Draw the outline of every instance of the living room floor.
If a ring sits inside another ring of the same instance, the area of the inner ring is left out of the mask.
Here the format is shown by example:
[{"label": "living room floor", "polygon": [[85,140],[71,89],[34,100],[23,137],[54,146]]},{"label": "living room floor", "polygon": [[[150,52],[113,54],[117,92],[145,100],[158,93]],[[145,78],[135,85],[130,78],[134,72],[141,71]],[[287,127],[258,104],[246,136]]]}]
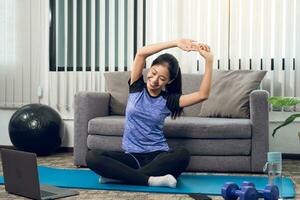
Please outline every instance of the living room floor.
[{"label": "living room floor", "polygon": [[[97,199],[106,200],[130,200],[134,199],[139,200],[188,200],[197,199],[188,195],[170,194],[143,193],[141,192],[124,192],[101,190],[77,190],[80,192],[80,196],[69,197],[64,199],[78,199],[93,200]],[[63,152],[61,153],[57,153],[49,156],[43,157],[38,157],[38,164],[41,165],[57,167],[68,168],[76,168],[73,164],[73,156],[71,152]],[[300,199],[300,160],[283,159],[283,174],[292,178],[295,184],[296,192],[296,199]],[[0,199],[11,200],[19,200],[24,198],[13,195],[7,194],[5,190],[3,184],[0,187]],[[223,199],[222,197],[210,196],[213,200],[219,200]],[[0,165],[0,175],[2,175],[2,165]]]}]

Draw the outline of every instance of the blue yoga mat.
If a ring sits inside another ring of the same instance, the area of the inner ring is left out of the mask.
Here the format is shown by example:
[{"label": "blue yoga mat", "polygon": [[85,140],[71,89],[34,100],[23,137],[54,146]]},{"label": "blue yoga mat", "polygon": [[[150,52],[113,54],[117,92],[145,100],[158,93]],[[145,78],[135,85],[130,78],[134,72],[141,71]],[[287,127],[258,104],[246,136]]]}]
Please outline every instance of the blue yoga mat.
[{"label": "blue yoga mat", "polygon": [[[265,176],[241,176],[219,175],[198,175],[186,174],[179,176],[178,181],[177,188],[157,187],[140,186],[116,184],[99,184],[99,175],[90,170],[80,169],[65,169],[40,166],[38,167],[40,182],[43,184],[51,185],[68,188],[92,189],[125,191],[148,192],[167,193],[190,194],[200,193],[210,195],[220,195],[221,188],[225,182],[234,182],[241,186],[243,181],[252,181],[258,189],[263,189],[268,182],[268,178]],[[288,198],[292,198],[295,196],[294,185],[290,178],[283,178],[283,197]],[[0,184],[4,183],[2,175],[0,177]]]}]

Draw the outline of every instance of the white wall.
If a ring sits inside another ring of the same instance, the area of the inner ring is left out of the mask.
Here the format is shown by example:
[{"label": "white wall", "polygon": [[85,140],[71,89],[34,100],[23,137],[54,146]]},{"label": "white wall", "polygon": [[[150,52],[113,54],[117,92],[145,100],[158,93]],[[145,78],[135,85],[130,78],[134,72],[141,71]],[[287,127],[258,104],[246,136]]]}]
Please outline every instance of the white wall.
[{"label": "white wall", "polygon": [[272,130],[280,123],[276,122],[270,122],[269,126],[270,130],[269,137],[269,151],[279,151],[284,153],[299,154],[300,154],[300,140],[298,136],[298,132],[300,132],[300,122],[297,122],[290,125],[286,127],[281,128],[276,134],[274,138],[271,136]]},{"label": "white wall", "polygon": [[[269,137],[269,145],[270,143],[269,150],[272,151],[280,151],[284,153],[295,153],[300,154],[300,141],[298,136],[298,132],[300,132],[300,120],[286,127],[281,128],[278,132],[274,139],[271,135],[272,131],[281,121],[285,119],[288,114],[286,113],[276,114],[270,113],[270,119],[269,130],[270,128]],[[0,145],[12,145],[9,138],[8,129],[8,125],[10,118],[15,111],[15,110],[0,110]],[[63,140],[62,147],[73,147],[74,142],[73,141],[74,131],[73,124],[73,120],[64,120],[66,129],[65,136]]]},{"label": "white wall", "polygon": [[8,133],[8,127],[9,121],[13,113],[13,111],[11,110],[0,110],[0,145],[11,145],[11,144]]},{"label": "white wall", "polygon": [[284,113],[274,112],[269,114],[269,149],[271,151],[278,151],[286,153],[295,153],[299,154],[300,152],[300,134],[298,137],[298,133],[300,133],[300,119],[298,118],[291,124],[285,127],[280,128],[276,133],[275,137],[272,137],[271,135],[275,127],[276,127],[289,116],[292,114],[290,113]]}]

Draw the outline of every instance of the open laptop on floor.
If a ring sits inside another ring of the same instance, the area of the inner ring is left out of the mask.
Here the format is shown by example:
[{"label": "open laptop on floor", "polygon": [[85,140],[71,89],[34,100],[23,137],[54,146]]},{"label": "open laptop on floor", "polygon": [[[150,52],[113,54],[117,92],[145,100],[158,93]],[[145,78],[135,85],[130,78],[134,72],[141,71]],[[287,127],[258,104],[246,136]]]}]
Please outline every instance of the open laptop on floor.
[{"label": "open laptop on floor", "polygon": [[60,188],[52,186],[40,185],[39,180],[37,166],[37,161],[36,154],[26,152],[7,149],[2,148],[1,151],[2,162],[5,190],[10,193],[30,198],[39,200],[54,199],[71,196],[80,194],[78,192],[73,190]]}]

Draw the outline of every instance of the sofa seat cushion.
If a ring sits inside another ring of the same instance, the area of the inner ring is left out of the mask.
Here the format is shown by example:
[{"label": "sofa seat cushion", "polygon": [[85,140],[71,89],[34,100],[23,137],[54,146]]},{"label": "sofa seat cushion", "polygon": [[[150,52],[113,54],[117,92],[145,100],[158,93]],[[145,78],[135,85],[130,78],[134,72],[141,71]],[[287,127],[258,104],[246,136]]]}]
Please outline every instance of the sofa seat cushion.
[{"label": "sofa seat cushion", "polygon": [[[164,131],[166,138],[183,138],[216,139],[247,139],[251,138],[251,121],[248,119],[219,118],[211,118],[191,117],[185,116],[175,120],[173,120],[168,117],[165,121]],[[93,119],[89,121],[88,126],[88,133],[91,134],[96,135],[119,136],[123,136],[124,126],[124,116],[107,116],[103,117],[98,117]]]},{"label": "sofa seat cushion", "polygon": [[[251,151],[251,139],[226,139],[222,140],[216,139],[190,139],[174,138],[170,138],[166,140],[171,148],[180,146],[185,148],[189,151],[191,155],[218,156],[227,156],[225,155],[237,156],[241,155],[245,156],[249,156]],[[122,151],[121,145],[122,141],[122,137],[118,136],[89,135],[87,139],[87,145],[89,149],[96,149],[112,151]]]},{"label": "sofa seat cushion", "polygon": [[167,138],[190,138],[213,139],[229,139],[234,138],[232,139],[243,138],[241,139],[251,138],[251,121],[248,119],[219,118],[212,118],[190,117],[182,117],[178,120],[174,120],[167,118],[165,122],[164,132]]},{"label": "sofa seat cushion", "polygon": [[123,116],[116,115],[112,115],[110,116],[98,117],[90,120],[88,123],[88,134],[102,135],[121,136],[123,135],[124,129],[124,125],[125,117]]}]

